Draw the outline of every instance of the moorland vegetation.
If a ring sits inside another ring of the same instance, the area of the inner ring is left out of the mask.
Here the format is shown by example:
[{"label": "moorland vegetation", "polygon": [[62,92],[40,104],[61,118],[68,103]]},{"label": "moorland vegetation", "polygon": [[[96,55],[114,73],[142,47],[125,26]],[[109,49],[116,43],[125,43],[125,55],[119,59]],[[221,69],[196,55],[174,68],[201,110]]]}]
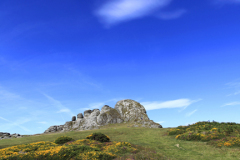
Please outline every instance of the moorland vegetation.
[{"label": "moorland vegetation", "polygon": [[42,159],[55,160],[64,160],[68,159],[75,160],[88,160],[92,159],[101,160],[148,160],[152,159],[167,160],[181,160],[185,159],[200,160],[231,160],[240,159],[240,124],[232,123],[222,123],[216,122],[205,121],[186,126],[179,126],[175,128],[154,128],[134,127],[135,123],[110,124],[102,127],[96,130],[74,131],[59,133],[53,133],[30,136],[25,136],[22,138],[0,140],[0,160],[15,160],[19,159],[30,160],[38,160]]}]

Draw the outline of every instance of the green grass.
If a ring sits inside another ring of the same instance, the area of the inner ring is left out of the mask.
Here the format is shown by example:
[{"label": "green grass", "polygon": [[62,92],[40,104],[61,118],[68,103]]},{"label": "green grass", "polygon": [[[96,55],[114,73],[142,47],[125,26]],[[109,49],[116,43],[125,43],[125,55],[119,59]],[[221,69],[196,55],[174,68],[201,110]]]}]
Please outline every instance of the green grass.
[{"label": "green grass", "polygon": [[[54,157],[59,160],[62,158],[65,152],[68,157],[64,159],[81,159],[85,154],[85,159],[94,159],[94,155],[97,159],[101,159],[127,160],[144,160],[148,159],[183,160],[240,160],[240,125],[230,123],[226,124],[214,122],[199,122],[195,124],[185,127],[180,126],[176,128],[155,128],[133,127],[133,123],[111,124],[102,127],[96,130],[74,131],[62,133],[52,133],[33,136],[26,136],[22,138],[6,139],[0,141],[0,157],[6,155],[3,149],[7,150],[9,146],[12,152],[7,153],[9,154],[15,153],[19,157],[24,154],[18,154],[19,150],[34,154],[36,152],[41,150],[42,154],[41,160],[44,156],[47,159],[54,159]],[[97,141],[90,141],[85,138],[95,132],[100,132],[108,136],[111,142],[105,143],[101,143]],[[58,145],[53,143],[59,136],[66,136],[71,137],[76,141],[62,145]],[[24,144],[29,144],[28,147],[18,146]],[[47,143],[35,143],[44,141]],[[63,151],[62,147],[69,148],[64,150]],[[47,151],[52,154],[46,155]],[[129,142],[127,143],[117,143],[119,142]]]}]

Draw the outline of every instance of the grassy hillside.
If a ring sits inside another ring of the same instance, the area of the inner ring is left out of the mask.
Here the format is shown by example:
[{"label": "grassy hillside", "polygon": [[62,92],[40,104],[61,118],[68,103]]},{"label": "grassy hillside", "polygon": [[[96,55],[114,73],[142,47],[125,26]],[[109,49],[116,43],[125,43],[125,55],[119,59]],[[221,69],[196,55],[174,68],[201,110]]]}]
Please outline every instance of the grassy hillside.
[{"label": "grassy hillside", "polygon": [[[113,158],[109,157],[109,159],[129,159],[155,159],[184,160],[188,159],[197,160],[240,160],[240,124],[221,124],[214,122],[198,122],[197,124],[185,127],[180,126],[176,128],[150,128],[132,127],[134,123],[112,124],[108,125],[96,130],[76,131],[61,133],[52,133],[30,136],[26,136],[22,138],[0,140],[0,156],[6,154],[7,147],[12,147],[11,152],[11,154],[18,153],[21,147],[13,147],[19,145],[33,143],[43,141],[47,141],[54,142],[54,140],[61,136],[67,136],[72,137],[74,140],[87,139],[85,138],[95,132],[100,132],[110,137],[111,143],[99,143],[96,141],[90,141],[93,145],[85,143],[85,145],[101,148],[101,150],[92,152],[90,153],[101,152],[108,152],[117,155]],[[35,147],[34,151],[31,146],[29,150],[20,150],[27,152],[37,152],[41,147]],[[132,147],[121,145],[116,142],[129,142]],[[60,147],[64,146],[67,147],[71,146],[71,143],[65,144],[61,146],[57,145],[54,147]],[[109,147],[112,145],[112,151]],[[73,156],[72,159],[78,159]],[[7,153],[10,155],[10,151]],[[50,157],[55,157],[51,155]]]}]

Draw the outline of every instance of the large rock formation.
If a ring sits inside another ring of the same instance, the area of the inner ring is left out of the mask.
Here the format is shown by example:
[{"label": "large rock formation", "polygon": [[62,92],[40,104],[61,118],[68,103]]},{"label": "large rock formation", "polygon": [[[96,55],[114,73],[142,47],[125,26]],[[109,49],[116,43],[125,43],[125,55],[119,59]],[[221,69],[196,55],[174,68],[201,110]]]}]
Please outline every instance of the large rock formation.
[{"label": "large rock formation", "polygon": [[100,126],[102,126],[113,123],[133,122],[135,123],[134,127],[140,127],[157,128],[161,128],[163,127],[159,124],[154,122],[148,118],[145,108],[139,103],[133,100],[127,99],[126,100],[122,100],[117,102],[114,109],[108,106],[109,105],[104,105],[101,110],[100,112],[99,109],[89,110],[84,111],[84,115],[82,115],[82,113],[77,114],[77,120],[75,116],[74,116],[71,121],[66,122],[64,125],[57,125],[49,127],[44,133],[55,132],[62,132],[74,130],[84,130],[99,129]]},{"label": "large rock formation", "polygon": [[24,136],[21,135],[16,133],[12,134],[11,134],[7,132],[0,132],[0,140],[5,139],[16,138],[20,138]]}]

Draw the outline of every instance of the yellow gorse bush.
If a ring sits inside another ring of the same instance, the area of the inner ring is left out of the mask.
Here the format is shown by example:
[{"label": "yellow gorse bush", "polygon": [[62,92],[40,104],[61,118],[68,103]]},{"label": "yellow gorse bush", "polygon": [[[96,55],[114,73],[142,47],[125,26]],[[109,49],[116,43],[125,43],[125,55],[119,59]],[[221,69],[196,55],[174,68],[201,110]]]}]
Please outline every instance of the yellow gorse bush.
[{"label": "yellow gorse bush", "polygon": [[20,157],[24,156],[20,153],[19,153],[20,151],[24,152],[28,152],[24,154],[30,154],[34,153],[35,156],[41,155],[45,155],[49,153],[52,154],[50,155],[56,154],[60,151],[63,146],[59,146],[56,144],[52,142],[48,142],[42,141],[41,142],[31,143],[26,145],[22,145],[14,146],[2,149],[0,149],[0,158],[5,158],[5,159],[9,157],[10,156],[19,155]]},{"label": "yellow gorse bush", "polygon": [[[74,145],[81,146],[89,146],[94,149],[100,149],[101,146],[101,150],[81,152],[74,158],[85,159],[94,159],[98,160],[99,158],[100,157],[105,156],[114,158],[118,156],[116,154],[124,152],[135,151],[138,149],[133,148],[131,144],[127,142],[111,142],[104,144],[95,140],[87,139],[80,139],[82,140],[77,140],[60,146],[57,144],[53,142],[43,141],[27,144],[9,147],[8,148],[0,149],[0,159],[6,159],[6,160],[11,156],[16,156],[20,158],[24,156],[30,156],[36,158],[40,156],[51,156],[58,155],[62,149],[66,149],[70,146]],[[91,137],[92,135],[92,134],[88,136],[86,137]],[[122,147],[123,151],[120,151]],[[67,156],[64,153],[63,156]],[[22,153],[19,152],[21,151]]]},{"label": "yellow gorse bush", "polygon": [[119,142],[115,144],[117,145],[115,146],[126,146],[131,147],[131,144],[127,142]]}]

